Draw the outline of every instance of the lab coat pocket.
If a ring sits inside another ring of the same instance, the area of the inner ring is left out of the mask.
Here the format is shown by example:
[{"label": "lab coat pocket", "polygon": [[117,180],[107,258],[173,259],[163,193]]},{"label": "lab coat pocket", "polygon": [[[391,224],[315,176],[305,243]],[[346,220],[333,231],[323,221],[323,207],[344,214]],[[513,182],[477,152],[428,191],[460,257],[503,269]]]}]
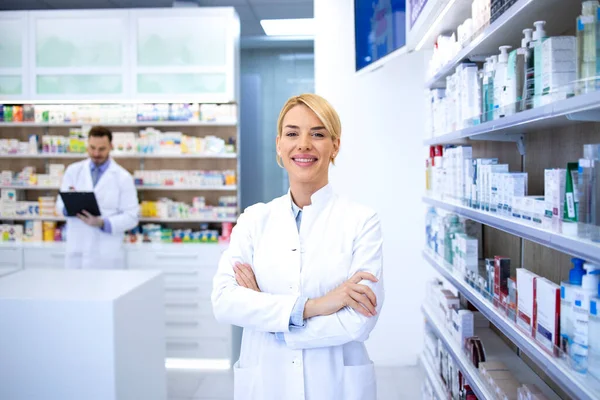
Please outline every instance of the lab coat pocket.
[{"label": "lab coat pocket", "polygon": [[257,379],[258,375],[257,373],[258,367],[242,368],[239,367],[239,361],[234,364],[234,400],[241,400],[260,399],[257,387]]},{"label": "lab coat pocket", "polygon": [[344,400],[375,400],[377,397],[375,373],[374,365],[371,361],[369,364],[356,366],[344,366],[343,378],[344,380]]}]

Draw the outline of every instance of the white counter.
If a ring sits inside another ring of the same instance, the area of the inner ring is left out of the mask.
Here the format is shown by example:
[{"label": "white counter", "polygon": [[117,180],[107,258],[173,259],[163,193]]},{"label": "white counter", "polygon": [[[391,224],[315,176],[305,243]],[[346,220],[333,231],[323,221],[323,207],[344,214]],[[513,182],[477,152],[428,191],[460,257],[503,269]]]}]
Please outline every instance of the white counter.
[{"label": "white counter", "polygon": [[166,398],[165,372],[163,283],[159,272],[151,271],[44,270],[23,270],[0,278],[0,314],[2,321],[0,332],[0,399],[23,400],[59,399],[64,400],[124,400],[129,399],[162,400]]}]

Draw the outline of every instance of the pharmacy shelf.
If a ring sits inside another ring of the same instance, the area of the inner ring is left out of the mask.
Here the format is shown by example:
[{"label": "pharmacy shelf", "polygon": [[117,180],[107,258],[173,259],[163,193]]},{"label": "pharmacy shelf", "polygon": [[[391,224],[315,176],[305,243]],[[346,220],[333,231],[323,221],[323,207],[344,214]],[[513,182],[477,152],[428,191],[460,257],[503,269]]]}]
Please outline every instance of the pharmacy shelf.
[{"label": "pharmacy shelf", "polygon": [[[481,339],[485,351],[486,361],[498,361],[504,363],[521,384],[535,384],[549,400],[560,400],[559,396],[537,375],[525,363],[500,337],[489,328],[475,328],[475,335]],[[465,376],[467,381],[480,399],[497,399],[497,395],[486,380],[482,377],[479,371],[473,364],[454,338],[449,337],[449,332],[440,319],[432,313],[432,309],[429,305],[425,305],[421,308],[429,324],[451,354]],[[588,399],[586,396],[579,400]]]},{"label": "pharmacy shelf", "polygon": [[[138,190],[149,191],[237,191],[237,185],[219,186],[191,186],[189,187],[181,186],[158,185],[154,186],[135,185]],[[60,186],[23,186],[13,185],[11,186],[0,186],[0,189],[31,190],[59,190]]]},{"label": "pharmacy shelf", "polygon": [[519,0],[507,10],[496,20],[482,31],[447,64],[438,71],[426,84],[426,88],[440,88],[446,86],[446,77],[454,73],[455,68],[465,60],[482,61],[484,57],[499,53],[499,47],[503,45],[511,45],[515,48],[520,47],[523,28],[533,28],[533,22],[541,20],[547,21],[546,29],[550,36],[556,36],[574,29],[576,18],[581,10],[580,6],[573,1],[559,0]]},{"label": "pharmacy shelf", "polygon": [[[422,311],[426,318],[429,326],[432,328],[436,335],[443,343],[445,347],[450,353],[464,375],[467,381],[479,399],[495,399],[497,395],[490,389],[489,389],[480,375],[478,370],[467,357],[461,347],[456,341],[449,337],[449,332],[442,322],[435,315],[431,310],[431,306],[426,304],[422,306]],[[486,343],[484,341],[484,347],[487,351]]]},{"label": "pharmacy shelf", "polygon": [[[237,154],[233,153],[204,153],[202,154],[122,154],[111,154],[111,157],[117,159],[233,159],[237,158]],[[8,154],[0,155],[0,159],[84,159],[89,156],[86,154],[64,153],[45,153],[41,154]]]},{"label": "pharmacy shelf", "polygon": [[16,185],[8,185],[4,186],[0,186],[0,189],[5,189],[26,190],[58,190],[61,188],[58,186],[30,186],[20,185],[22,186]]},{"label": "pharmacy shelf", "polygon": [[[600,382],[595,381],[591,378],[585,378],[573,372],[564,360],[554,357],[543,350],[531,336],[523,332],[487,299],[468,284],[458,273],[453,270],[452,266],[429,250],[424,250],[423,255],[424,259],[447,280],[493,324],[521,350],[526,354],[563,390],[572,398],[581,399],[600,399]],[[488,349],[487,344],[484,340],[484,348]]]},{"label": "pharmacy shelf", "polygon": [[180,218],[166,218],[144,217],[140,217],[139,220],[140,223],[194,223],[217,223],[230,222],[235,223],[237,220],[237,218],[188,218],[184,219]]},{"label": "pharmacy shelf", "polygon": [[112,122],[66,123],[48,123],[26,122],[0,122],[0,128],[19,128],[28,127],[32,128],[37,127],[75,127],[99,125],[110,127],[233,127],[237,126],[237,122],[198,121],[139,121],[135,122]]},{"label": "pharmacy shelf", "polygon": [[593,263],[600,263],[600,243],[596,243],[592,241],[566,235],[531,226],[525,223],[512,218],[503,217],[492,213],[480,211],[467,207],[450,203],[432,198],[424,195],[423,200],[426,204],[455,213],[464,217],[530,241],[538,243],[547,247],[552,248],[561,252],[579,257]]},{"label": "pharmacy shelf", "polygon": [[573,97],[492,121],[439,136],[424,141],[425,145],[445,144],[459,142],[465,139],[480,140],[486,139],[493,140],[501,140],[509,134],[525,134],[530,132],[555,128],[571,125],[579,121],[600,121],[600,91]]},{"label": "pharmacy shelf", "polygon": [[441,378],[437,372],[423,352],[421,352],[420,359],[421,363],[424,368],[434,390],[434,392],[438,400],[448,400],[449,396],[444,388],[444,385]]},{"label": "pharmacy shelf", "polygon": [[175,186],[163,185],[151,186],[138,185],[135,187],[139,190],[150,191],[237,191],[237,185],[219,186],[188,186],[190,187],[182,186]]},{"label": "pharmacy shelf", "polygon": [[54,217],[48,216],[41,217],[41,216],[32,217],[32,216],[27,217],[17,216],[0,216],[0,221],[26,221],[30,220],[51,221],[61,222],[62,221],[66,221],[65,217],[55,216]]}]

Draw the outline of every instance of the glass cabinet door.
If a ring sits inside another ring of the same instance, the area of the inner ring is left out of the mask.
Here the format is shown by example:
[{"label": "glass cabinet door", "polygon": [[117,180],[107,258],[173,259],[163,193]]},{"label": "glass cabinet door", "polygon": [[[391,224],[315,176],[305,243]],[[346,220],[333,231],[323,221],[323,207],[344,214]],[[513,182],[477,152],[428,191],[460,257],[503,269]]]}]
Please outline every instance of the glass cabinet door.
[{"label": "glass cabinet door", "polygon": [[235,27],[235,15],[228,10],[205,9],[171,10],[166,14],[160,10],[152,10],[132,11],[133,18],[136,54],[133,60],[135,95],[142,98],[178,98],[209,102],[232,102],[233,93],[234,55],[235,37],[231,34]]},{"label": "glass cabinet door", "polygon": [[32,12],[33,47],[34,71],[32,81],[36,98],[67,99],[92,98],[117,98],[126,96],[126,87],[127,67],[126,58],[128,41],[127,36],[128,11],[119,10],[115,11],[94,11],[93,13],[80,11]]},{"label": "glass cabinet door", "polygon": [[5,12],[0,15],[0,102],[11,99],[17,100],[24,98],[27,94],[26,88],[27,64],[26,60],[27,52],[27,13],[23,12]]}]

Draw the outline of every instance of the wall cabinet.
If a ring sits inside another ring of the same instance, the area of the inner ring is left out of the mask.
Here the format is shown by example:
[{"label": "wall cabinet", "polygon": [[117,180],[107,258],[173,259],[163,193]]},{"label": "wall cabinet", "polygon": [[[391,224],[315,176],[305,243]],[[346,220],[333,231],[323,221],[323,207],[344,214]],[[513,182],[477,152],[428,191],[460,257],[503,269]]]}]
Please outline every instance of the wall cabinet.
[{"label": "wall cabinet", "polygon": [[233,8],[99,10],[10,12],[0,14],[0,100],[65,101],[75,100],[104,101],[134,100],[140,102],[205,102],[224,103],[236,101],[235,87],[239,49],[239,20]]}]

